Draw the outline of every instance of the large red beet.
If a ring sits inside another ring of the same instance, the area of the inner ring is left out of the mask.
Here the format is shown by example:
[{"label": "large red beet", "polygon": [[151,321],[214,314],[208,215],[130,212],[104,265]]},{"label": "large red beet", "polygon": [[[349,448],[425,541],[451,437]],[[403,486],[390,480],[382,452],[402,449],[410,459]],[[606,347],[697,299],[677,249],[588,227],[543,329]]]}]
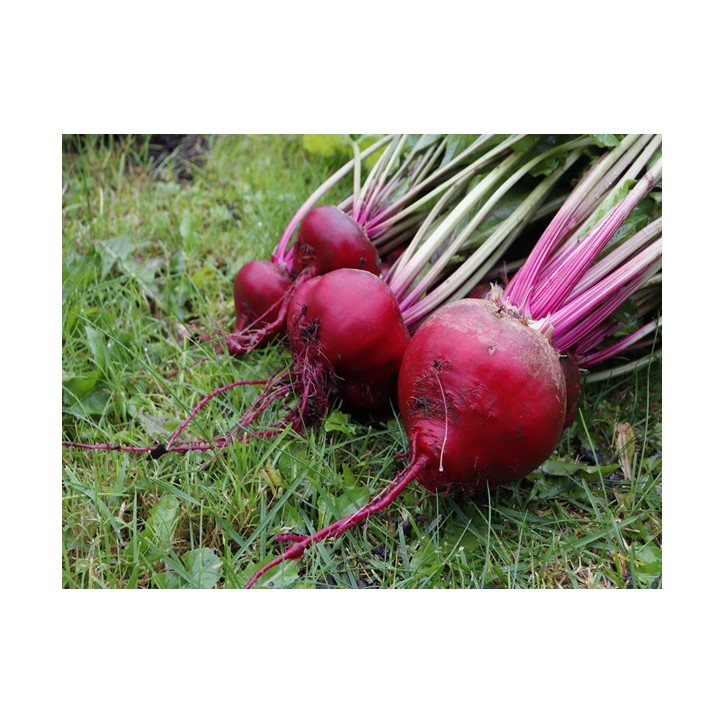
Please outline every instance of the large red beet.
[{"label": "large red beet", "polygon": [[523,477],[547,459],[561,438],[566,411],[566,386],[558,356],[547,340],[513,312],[493,301],[464,299],[445,306],[429,317],[413,336],[400,369],[398,392],[401,414],[415,458],[428,460],[417,478],[428,490],[475,489],[512,482]]}]

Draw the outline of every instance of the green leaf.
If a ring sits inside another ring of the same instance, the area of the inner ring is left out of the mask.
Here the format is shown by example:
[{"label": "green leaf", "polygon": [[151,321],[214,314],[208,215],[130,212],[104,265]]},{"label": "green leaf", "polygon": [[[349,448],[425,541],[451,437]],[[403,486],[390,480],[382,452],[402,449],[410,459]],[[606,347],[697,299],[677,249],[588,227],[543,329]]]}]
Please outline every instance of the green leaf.
[{"label": "green leaf", "polygon": [[[255,585],[258,588],[286,588],[291,586],[299,577],[299,562],[296,560],[285,560],[282,563],[261,576]],[[255,570],[261,567],[266,563],[272,560],[272,555],[263,561],[255,565],[248,572],[250,577]]]},{"label": "green leaf", "polygon": [[158,557],[172,547],[173,538],[178,521],[179,501],[173,494],[165,494],[156,503],[146,521],[145,529],[141,534],[146,549],[145,553],[149,553],[153,557]]},{"label": "green leaf", "polygon": [[147,260],[143,262],[137,262],[131,256],[132,252],[142,250],[151,243],[147,241],[136,241],[127,236],[121,236],[105,241],[95,241],[96,247],[103,258],[102,267],[102,278],[115,268],[121,273],[133,279],[138,283],[145,295],[155,300],[161,306],[158,297],[158,290],[154,278],[156,270],[162,263],[162,259]]},{"label": "green leaf", "polygon": [[355,435],[357,426],[353,423],[350,415],[337,410],[335,410],[326,417],[324,424],[324,428],[325,432],[338,432],[343,433],[346,437],[351,437]]},{"label": "green leaf", "polygon": [[623,184],[612,191],[606,196],[596,209],[590,220],[578,233],[578,240],[582,238],[615,206],[620,202],[637,183],[635,179],[627,179]]},{"label": "green leaf", "polygon": [[286,503],[282,509],[280,515],[280,519],[283,527],[289,527],[300,533],[306,531],[304,518],[302,516],[293,504]]},{"label": "green leaf", "polygon": [[526,153],[536,146],[539,139],[539,137],[535,135],[525,135],[523,138],[515,142],[512,147],[516,152],[521,153]]},{"label": "green leaf", "polygon": [[182,559],[190,580],[186,587],[209,589],[215,586],[222,574],[222,562],[211,549],[204,547],[186,552]]},{"label": "green leaf", "polygon": [[352,470],[347,464],[343,464],[343,483],[346,488],[350,489],[354,488],[357,482],[357,479]]},{"label": "green leaf", "polygon": [[106,389],[100,388],[94,390],[87,395],[73,403],[64,409],[65,413],[84,419],[90,416],[98,417],[103,415],[107,410],[110,400],[110,394]]},{"label": "green leaf", "polygon": [[649,222],[653,220],[656,207],[655,203],[651,198],[646,198],[633,210],[614,235],[609,243],[609,248],[613,248],[621,242],[629,238],[634,234],[644,228]]},{"label": "green leaf", "polygon": [[358,510],[369,501],[371,494],[369,487],[357,486],[348,489],[334,500],[334,506],[336,510],[336,514],[341,518],[350,515]]},{"label": "green leaf", "polygon": [[106,411],[110,398],[110,392],[100,384],[100,370],[96,370],[90,374],[82,376],[68,376],[63,379],[63,396],[64,412],[79,418],[86,418],[90,416],[101,416]]},{"label": "green leaf", "polygon": [[302,137],[302,143],[304,150],[311,154],[318,155],[325,157],[332,156],[335,152],[348,148],[350,140],[348,135],[344,134],[304,134]]},{"label": "green leaf", "polygon": [[443,542],[443,546],[446,551],[454,547],[458,550],[462,549],[468,551],[476,550],[481,547],[483,540],[479,534],[478,535],[467,527],[459,525],[452,525],[445,535]]},{"label": "green leaf", "polygon": [[568,476],[562,477],[554,477],[548,478],[542,475],[537,475],[535,485],[535,493],[540,500],[545,500],[559,497],[576,486],[575,481]]},{"label": "green leaf", "polygon": [[442,161],[440,163],[440,167],[444,166],[450,161],[462,152],[476,140],[478,136],[471,134],[448,134],[445,143],[445,150]]},{"label": "green leaf", "polygon": [[161,589],[179,589],[184,587],[183,578],[178,573],[173,570],[169,571],[154,574],[152,577],[153,582],[155,586]]},{"label": "green leaf", "polygon": [[534,177],[545,177],[549,175],[559,167],[565,160],[565,158],[561,156],[552,156],[538,164],[530,171],[530,175]]},{"label": "green leaf", "polygon": [[96,328],[87,325],[85,326],[86,338],[94,361],[98,368],[104,372],[106,371],[108,359],[106,345],[104,337]]},{"label": "green leaf", "polygon": [[148,246],[149,242],[145,241],[134,240],[126,235],[124,235],[107,240],[98,240],[94,242],[96,247],[102,258],[101,277],[104,278],[109,274],[114,267],[121,267],[134,251],[140,250]]},{"label": "green leaf", "polygon": [[617,146],[624,136],[615,134],[589,134],[599,147],[610,148]]},{"label": "green leaf", "polygon": [[538,468],[547,475],[556,476],[574,476],[579,475],[590,476],[595,478],[601,475],[607,475],[619,468],[619,464],[612,464],[605,466],[590,465],[580,462],[568,461],[552,458],[550,458]]},{"label": "green leaf", "polygon": [[[81,399],[93,391],[98,383],[100,375],[100,371],[96,370],[84,376],[73,376],[63,372],[64,399],[66,391],[73,399],[78,398]],[[67,403],[70,404],[70,399]]]},{"label": "green leaf", "polygon": [[662,549],[651,543],[643,547],[636,549],[634,562],[637,580],[642,584],[649,585],[662,575]]},{"label": "green leaf", "polygon": [[136,410],[134,416],[142,425],[146,434],[152,437],[159,437],[163,438],[167,437],[170,431],[168,418],[164,416],[151,416],[140,410]]}]

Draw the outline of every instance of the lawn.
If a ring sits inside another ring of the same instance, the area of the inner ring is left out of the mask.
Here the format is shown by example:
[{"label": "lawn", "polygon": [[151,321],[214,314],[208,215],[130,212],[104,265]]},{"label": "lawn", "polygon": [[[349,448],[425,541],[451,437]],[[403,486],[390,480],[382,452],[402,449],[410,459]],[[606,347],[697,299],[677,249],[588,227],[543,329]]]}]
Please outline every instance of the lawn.
[{"label": "lawn", "polygon": [[[63,138],[63,440],[149,446],[165,440],[206,392],[235,380],[262,378],[290,361],[281,342],[239,359],[217,354],[198,334],[232,327],[232,278],[241,264],[254,257],[268,257],[290,217],[310,192],[349,158],[340,150],[327,157],[307,150],[299,136],[220,136],[197,144],[198,159],[184,146],[161,157],[147,139]],[[431,495],[415,484],[384,512],[336,541],[312,546],[299,561],[289,561],[260,579],[259,586],[310,588],[658,588],[662,581],[662,536],[661,363],[654,359],[634,373],[584,384],[578,419],[566,432],[554,456],[524,480],[472,498]],[[62,478],[62,556],[64,588],[241,588],[254,571],[280,551],[275,534],[312,532],[362,504],[401,469],[406,437],[394,413],[375,423],[356,421],[335,407],[319,428],[233,446],[220,453],[151,456],[64,448]],[[208,438],[223,434],[255,396],[255,388],[237,388],[211,402],[189,427],[189,436]],[[326,197],[331,203],[343,199],[351,190],[351,179]]]}]

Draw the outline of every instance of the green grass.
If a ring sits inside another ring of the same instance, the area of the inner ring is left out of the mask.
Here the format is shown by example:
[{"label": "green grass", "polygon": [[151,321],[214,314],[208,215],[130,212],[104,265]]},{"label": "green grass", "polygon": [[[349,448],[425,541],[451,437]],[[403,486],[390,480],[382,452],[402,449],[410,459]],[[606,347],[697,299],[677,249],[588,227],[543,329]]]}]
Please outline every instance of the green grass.
[{"label": "green grass", "polygon": [[[188,333],[228,327],[232,321],[231,284],[236,268],[252,257],[268,257],[288,219],[307,195],[347,158],[307,156],[298,137],[212,137],[204,166],[195,168],[172,156],[155,169],[148,161],[147,142],[85,140],[82,151],[63,151],[63,440],[144,445],[163,441],[206,391],[241,378],[262,377],[290,360],[282,344],[272,345],[241,360],[212,355],[208,346],[195,343]],[[661,587],[661,366],[654,362],[636,374],[584,387],[579,416],[549,461],[523,481],[471,498],[429,495],[414,484],[388,509],[338,540],[311,547],[299,561],[288,562],[261,581],[274,587],[497,588]],[[63,585],[68,588],[241,587],[257,567],[280,550],[273,538],[278,532],[312,532],[358,505],[397,473],[403,463],[392,456],[405,450],[404,435],[396,418],[374,426],[359,424],[334,409],[323,426],[301,437],[289,431],[273,440],[233,446],[220,454],[167,455],[159,458],[63,448]],[[195,438],[223,434],[256,392],[240,387],[213,401],[187,431]],[[614,437],[618,425],[630,424],[632,475],[624,475]],[[350,183],[328,197],[333,202],[349,193]]]}]

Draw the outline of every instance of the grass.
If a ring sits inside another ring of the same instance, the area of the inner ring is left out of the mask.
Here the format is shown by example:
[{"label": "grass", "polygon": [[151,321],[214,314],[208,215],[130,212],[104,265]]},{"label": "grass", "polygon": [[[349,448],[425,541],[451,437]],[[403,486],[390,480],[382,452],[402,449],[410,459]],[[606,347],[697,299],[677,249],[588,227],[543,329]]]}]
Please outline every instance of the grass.
[{"label": "grass", "polygon": [[[304,198],[347,158],[308,156],[297,137],[212,137],[204,164],[196,167],[176,154],[155,165],[149,161],[148,140],[65,139],[63,161],[63,440],[147,446],[165,439],[205,392],[237,379],[263,377],[290,359],[280,343],[238,360],[212,354],[208,346],[194,342],[189,333],[229,327],[232,320],[231,285],[234,273],[246,259],[268,256],[284,226]],[[473,498],[427,495],[414,484],[389,509],[336,541],[320,544],[268,574],[259,584],[272,587],[496,588],[648,588],[661,586],[661,365],[655,361],[637,373],[584,387],[579,416],[547,463],[524,480]],[[158,458],[63,448],[63,586],[68,588],[241,587],[258,566],[278,553],[277,533],[313,531],[362,503],[401,468],[404,437],[398,420],[362,425],[335,409],[319,429],[236,445],[219,454],[168,455]],[[188,434],[204,438],[222,434],[256,394],[252,388],[238,388],[214,400],[194,422]],[[327,197],[333,202],[346,196],[352,180]]]}]

